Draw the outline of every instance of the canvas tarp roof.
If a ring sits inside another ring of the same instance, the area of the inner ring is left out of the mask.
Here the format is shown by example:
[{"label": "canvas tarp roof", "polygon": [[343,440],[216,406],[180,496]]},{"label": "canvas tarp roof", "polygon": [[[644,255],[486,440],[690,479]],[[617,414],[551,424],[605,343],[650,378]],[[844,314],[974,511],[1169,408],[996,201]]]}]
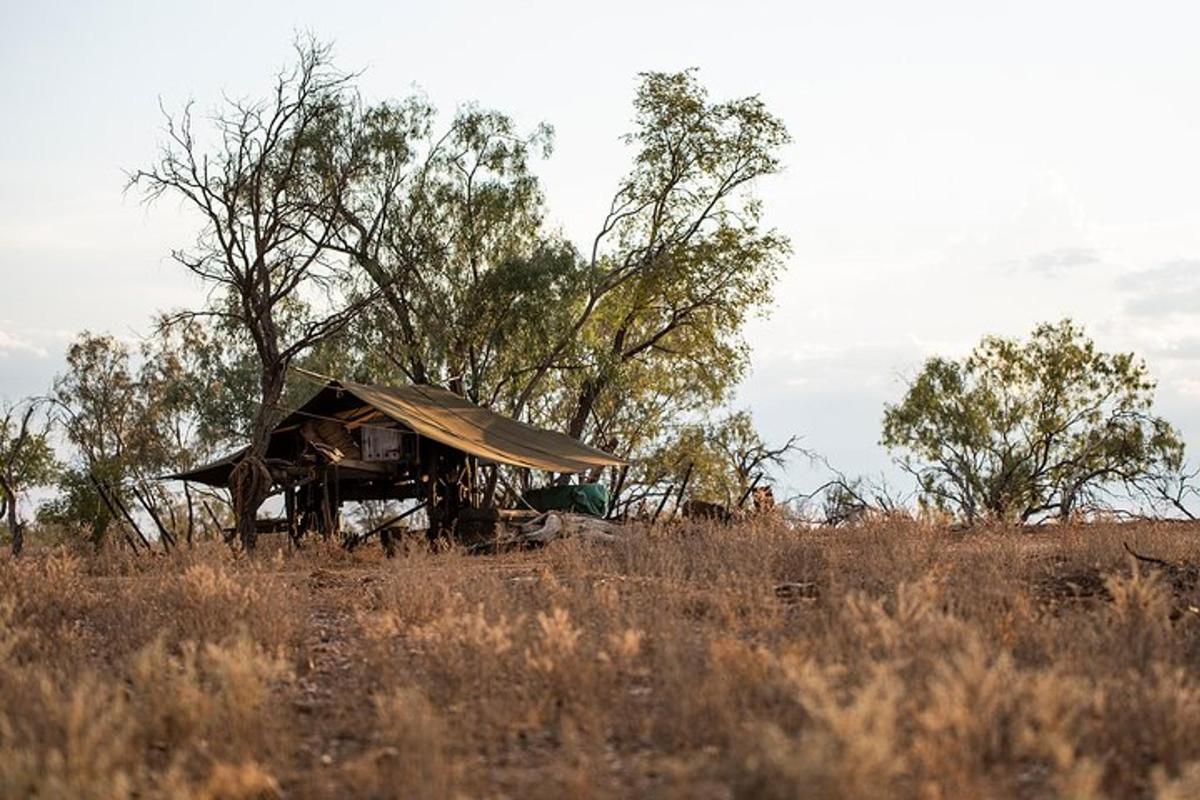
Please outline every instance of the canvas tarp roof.
[{"label": "canvas tarp roof", "polygon": [[[316,417],[308,409],[321,407],[321,398],[333,392],[347,391],[365,404],[423,436],[477,457],[483,461],[557,472],[578,473],[605,466],[625,464],[623,460],[605,452],[588,446],[567,435],[527,424],[476,405],[446,389],[427,385],[411,385],[399,387],[374,386],[345,381],[331,381],[307,403],[280,423],[278,430]],[[224,482],[245,449],[193,470],[165,477],[220,485]]]},{"label": "canvas tarp roof", "polygon": [[625,464],[623,460],[600,450],[590,447],[567,435],[523,423],[479,406],[448,390],[428,385],[411,385],[400,387],[372,386],[343,381],[339,384],[360,399],[393,419],[410,427],[419,434],[487,461],[558,472],[584,472],[597,467]]},{"label": "canvas tarp roof", "polygon": [[241,459],[247,448],[242,448],[217,460],[195,468],[191,470],[159,477],[158,480],[179,480],[190,481],[215,486],[221,486],[226,484],[235,464]]}]

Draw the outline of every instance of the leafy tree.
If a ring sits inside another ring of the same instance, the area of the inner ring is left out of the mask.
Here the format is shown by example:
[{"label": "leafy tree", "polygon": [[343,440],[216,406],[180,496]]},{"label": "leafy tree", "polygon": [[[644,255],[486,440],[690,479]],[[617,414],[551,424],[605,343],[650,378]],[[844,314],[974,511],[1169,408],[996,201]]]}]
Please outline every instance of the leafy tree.
[{"label": "leafy tree", "polygon": [[102,499],[92,478],[113,486],[120,478],[101,473],[97,474],[78,464],[65,466],[55,479],[55,496],[39,507],[37,513],[39,523],[61,526],[70,529],[81,528],[87,531],[89,540],[95,545],[103,542],[114,520],[111,512]]},{"label": "leafy tree", "polygon": [[82,524],[88,526],[92,540],[96,545],[103,541],[113,516],[99,493],[103,490],[111,502],[131,504],[127,478],[156,457],[156,444],[148,434],[145,419],[151,411],[141,400],[137,377],[131,366],[131,351],[127,344],[108,335],[98,335],[84,331],[72,342],[66,353],[67,370],[56,378],[51,394],[66,441],[75,450],[76,460],[58,476],[59,497],[42,512],[41,519],[62,524]]},{"label": "leafy tree", "polygon": [[685,424],[664,438],[660,447],[638,462],[628,497],[619,500],[625,506],[645,494],[671,486],[679,490],[686,479],[686,495],[692,498],[722,504],[731,510],[745,501],[754,486],[768,486],[771,472],[784,466],[791,455],[803,452],[794,436],[779,446],[773,446],[764,441],[754,427],[750,414],[745,411],[734,411],[711,421]]},{"label": "leafy tree", "polygon": [[[634,403],[641,392],[655,392],[665,374],[679,378],[692,402],[713,405],[743,376],[748,356],[740,334],[747,315],[767,305],[779,265],[789,246],[785,237],[761,227],[761,205],[746,191],[759,179],[779,170],[778,151],[789,140],[785,127],[756,96],[713,103],[693,72],[644,74],[635,99],[635,129],[625,140],[636,149],[633,168],[621,182],[591,247],[587,270],[586,294],[571,326],[537,358],[513,409],[519,414],[537,393],[546,391],[545,377],[555,371],[570,395],[564,406],[566,431],[579,439],[604,426],[619,439],[622,435],[595,414],[608,394],[610,417],[627,397]],[[558,362],[574,351],[574,369],[558,370]]]},{"label": "leafy tree", "polygon": [[761,226],[761,207],[747,192],[756,180],[778,170],[777,151],[788,140],[785,128],[755,97],[713,103],[692,72],[644,74],[635,102],[634,167],[622,181],[587,257],[545,229],[541,189],[531,170],[531,158],[549,153],[549,128],[519,134],[507,115],[470,106],[461,110],[444,130],[437,129],[433,109],[422,99],[347,108],[322,157],[330,172],[354,174],[337,201],[346,221],[333,243],[353,258],[364,284],[382,296],[351,328],[351,349],[362,359],[341,373],[449,384],[477,402],[637,456],[659,445],[658,420],[673,428],[682,417],[712,411],[744,373],[747,353],[740,332],[746,317],[765,306],[788,241]]},{"label": "leafy tree", "polygon": [[198,214],[202,226],[193,247],[173,253],[176,260],[213,289],[213,305],[202,313],[227,320],[252,343],[257,369],[256,405],[250,421],[247,454],[234,472],[230,485],[243,547],[252,548],[256,540],[255,517],[273,482],[264,460],[271,430],[279,417],[289,368],[297,358],[344,327],[371,297],[348,303],[333,292],[347,265],[330,245],[343,222],[336,200],[356,165],[331,173],[321,161],[322,145],[353,98],[351,77],[331,68],[329,47],[310,41],[297,43],[297,64],[277,77],[273,92],[263,101],[228,100],[211,118],[215,143],[211,148],[195,133],[190,105],[177,117],[167,116],[167,140],[155,165],[132,174],[130,184],[144,189],[148,200],[173,195]]},{"label": "leafy tree", "polygon": [[[96,545],[103,541],[113,517],[109,502],[120,508],[138,505],[159,525],[164,547],[173,543],[174,533],[184,528],[176,518],[177,499],[156,477],[164,473],[187,469],[212,452],[203,437],[204,417],[211,395],[201,368],[212,345],[197,320],[156,328],[155,335],[142,343],[139,353],[140,366],[134,370],[131,347],[112,337],[84,332],[67,348],[67,370],[54,381],[53,395],[67,443],[75,449],[76,461],[59,475],[59,497],[39,514],[43,521],[87,526]],[[184,489],[189,523],[193,520],[190,490]]]},{"label": "leafy tree", "polygon": [[49,438],[49,420],[40,414],[42,404],[33,400],[27,400],[0,408],[0,518],[5,518],[10,536],[13,556],[19,555],[23,549],[25,524],[20,518],[18,503],[27,490],[50,483],[56,474],[58,467]]},{"label": "leafy tree", "polygon": [[927,502],[960,514],[971,523],[983,518],[1026,521],[1049,513],[1064,518],[1098,501],[1113,485],[1136,479],[1164,466],[1182,462],[1183,444],[1169,422],[1151,413],[1155,385],[1142,361],[1129,353],[1104,354],[1072,321],[1039,325],[1025,342],[993,336],[985,337],[968,357],[958,361],[941,358],[928,359],[901,402],[885,408],[882,443],[899,454],[899,465],[917,477]]},{"label": "leafy tree", "polygon": [[87,469],[108,472],[108,466],[136,462],[147,445],[141,424],[137,379],[130,362],[131,354],[129,345],[109,335],[99,335],[84,331],[69,346],[66,353],[66,371],[55,379],[51,396],[62,415],[61,422],[68,442],[77,449]]},{"label": "leafy tree", "polygon": [[450,384],[471,399],[489,405],[501,404],[532,351],[537,353],[572,299],[577,268],[574,250],[542,231],[542,194],[529,162],[549,153],[551,134],[546,126],[520,134],[508,115],[472,106],[461,108],[445,129],[437,129],[434,108],[416,96],[403,102],[348,108],[336,133],[328,139],[326,162],[330,171],[346,171],[352,163],[360,166],[337,202],[347,223],[334,243],[359,265],[359,286],[379,292],[381,300],[352,329],[367,372],[381,377],[393,374],[413,382]]}]

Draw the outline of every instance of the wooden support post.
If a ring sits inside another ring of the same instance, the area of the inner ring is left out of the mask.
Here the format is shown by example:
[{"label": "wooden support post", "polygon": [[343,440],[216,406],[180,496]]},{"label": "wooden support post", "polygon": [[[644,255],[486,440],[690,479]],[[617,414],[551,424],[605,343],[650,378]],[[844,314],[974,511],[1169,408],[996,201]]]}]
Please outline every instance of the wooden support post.
[{"label": "wooden support post", "polygon": [[289,486],[285,491],[285,511],[288,528],[288,534],[289,540],[293,546],[299,549],[300,545],[300,536],[297,521],[296,496],[297,488]]},{"label": "wooden support post", "polygon": [[758,473],[741,496],[735,508],[740,509],[744,506],[746,500],[753,492],[764,475],[762,473]]},{"label": "wooden support post", "polygon": [[694,469],[694,462],[689,464],[689,465],[683,479],[678,492],[676,502],[676,506],[681,508],[684,501],[684,495]]},{"label": "wooden support post", "polygon": [[430,460],[429,469],[427,473],[427,485],[426,489],[429,526],[427,533],[428,538],[432,541],[438,539],[441,535],[442,519],[443,513],[441,493],[439,486],[441,479],[441,454],[436,452]]},{"label": "wooden support post", "polygon": [[[120,515],[105,491],[103,487],[89,470],[88,477],[96,490],[98,495],[108,510],[113,519],[120,525],[119,519]],[[130,535],[128,530],[124,530],[125,538],[135,552],[138,552],[138,547]],[[137,528],[133,526],[138,535],[146,545],[148,550],[150,546]],[[99,546],[99,540],[96,540],[96,545]]]},{"label": "wooden support post", "polygon": [[483,491],[481,502],[481,507],[486,508],[490,508],[494,506],[495,502],[495,493],[497,484],[499,465],[492,463],[488,469],[488,476]]},{"label": "wooden support post", "polygon": [[190,549],[193,545],[193,538],[195,523],[194,506],[194,502],[191,495],[189,483],[184,480],[183,487],[187,509],[187,520],[186,543]]},{"label": "wooden support post", "polygon": [[394,540],[390,528],[380,531],[380,539],[382,548],[386,558],[391,559],[395,557],[396,551]]},{"label": "wooden support post", "polygon": [[630,466],[626,464],[621,467],[614,485],[614,489],[610,498],[610,505],[605,518],[610,519],[613,517],[617,507],[619,496],[624,487],[625,480]]},{"label": "wooden support post", "polygon": [[331,498],[332,536],[340,538],[341,532],[341,511],[340,478],[340,471],[336,463],[332,466],[333,480],[330,488]]},{"label": "wooden support post", "polygon": [[320,514],[321,514],[320,527],[320,532],[323,538],[327,540],[333,535],[333,522],[330,491],[329,472],[327,466],[323,471],[321,503]]},{"label": "wooden support post", "polygon": [[663,494],[657,507],[650,521],[651,526],[655,524],[667,501],[674,492],[675,487],[673,483]]},{"label": "wooden support post", "polygon": [[131,490],[139,503],[144,508],[155,524],[160,534],[160,539],[163,543],[164,550],[168,550],[176,544],[174,538],[167,529],[160,518],[149,499],[148,495],[139,491],[136,486],[131,486]]},{"label": "wooden support post", "polygon": [[310,481],[296,488],[296,493],[298,537],[302,539],[307,534],[312,531],[312,515],[311,517],[313,483]]}]

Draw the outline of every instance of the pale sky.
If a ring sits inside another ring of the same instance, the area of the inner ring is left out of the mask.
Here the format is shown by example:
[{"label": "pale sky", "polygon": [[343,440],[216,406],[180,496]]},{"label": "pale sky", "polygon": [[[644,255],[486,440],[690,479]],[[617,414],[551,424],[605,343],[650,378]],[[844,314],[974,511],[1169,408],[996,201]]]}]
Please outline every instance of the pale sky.
[{"label": "pale sky", "polygon": [[[758,93],[789,126],[795,141],[783,155],[786,172],[760,186],[770,222],[792,237],[795,249],[770,318],[749,328],[755,371],[738,396],[771,438],[794,432],[848,473],[878,471],[889,459],[877,444],[883,402],[897,399],[924,356],[963,353],[984,333],[1023,334],[1038,322],[1074,316],[1107,348],[1139,351],[1160,381],[1159,407],[1200,450],[1200,6],[1193,2],[610,2],[606,3],[356,2],[55,3],[0,2],[0,397],[44,391],[74,333],[85,328],[135,338],[157,308],[197,304],[201,290],[167,255],[190,240],[196,224],[169,202],[149,211],[123,191],[123,170],[148,164],[161,134],[158,98],[174,109],[190,98],[209,108],[224,94],[257,95],[287,59],[295,30],[334,42],[340,67],[366,71],[360,83],[369,99],[404,96],[417,87],[446,112],[470,100],[512,113],[526,127],[547,121],[556,128],[555,153],[539,166],[552,219],[580,246],[589,240],[630,157],[618,137],[628,129],[637,72],[695,67],[715,98]],[[788,481],[803,487],[813,478],[797,466]]]}]

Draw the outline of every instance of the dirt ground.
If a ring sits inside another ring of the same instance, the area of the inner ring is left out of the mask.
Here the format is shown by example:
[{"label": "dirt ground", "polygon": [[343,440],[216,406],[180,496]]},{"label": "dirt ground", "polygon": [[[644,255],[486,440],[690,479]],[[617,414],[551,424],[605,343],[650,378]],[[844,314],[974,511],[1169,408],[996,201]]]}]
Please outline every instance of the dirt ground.
[{"label": "dirt ground", "polygon": [[840,531],[799,531],[771,518],[745,525],[633,530],[618,544],[556,543],[540,551],[488,556],[414,550],[393,560],[315,542],[297,554],[268,541],[254,557],[236,557],[215,542],[166,557],[38,549],[0,569],[0,797],[795,797],[1200,797],[1200,613],[1193,525],[1091,525],[1033,531],[997,529],[963,533],[896,519]]}]

